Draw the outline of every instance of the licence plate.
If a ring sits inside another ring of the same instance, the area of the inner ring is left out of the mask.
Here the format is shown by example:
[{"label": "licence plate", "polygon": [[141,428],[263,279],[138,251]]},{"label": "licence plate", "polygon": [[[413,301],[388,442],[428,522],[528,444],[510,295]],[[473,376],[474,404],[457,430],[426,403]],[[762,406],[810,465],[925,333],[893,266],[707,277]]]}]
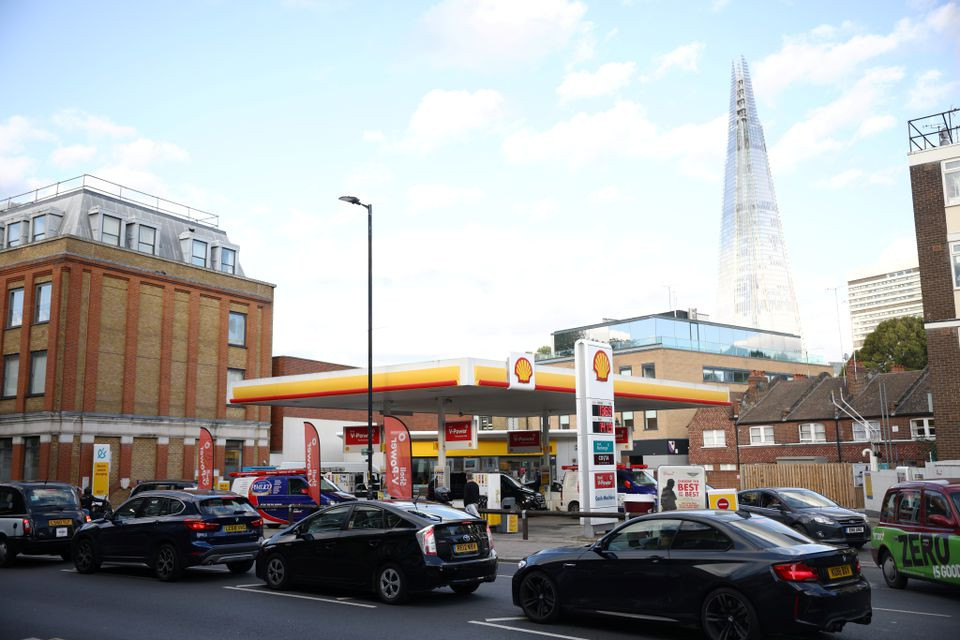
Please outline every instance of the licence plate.
[{"label": "licence plate", "polygon": [[865,528],[861,527],[846,527],[845,532],[849,534],[856,533],[863,533]]},{"label": "licence plate", "polygon": [[223,527],[224,531],[229,533],[234,532],[244,532],[247,530],[247,526],[244,524],[236,524],[232,525],[226,525]]},{"label": "licence plate", "polygon": [[847,577],[851,577],[853,573],[852,567],[848,565],[841,565],[841,566],[828,567],[828,574],[829,578],[834,579]]},{"label": "licence plate", "polygon": [[464,543],[456,544],[454,548],[455,553],[463,553],[476,552],[478,549],[478,545],[474,542],[469,543]]},{"label": "licence plate", "polygon": [[68,528],[66,527],[58,527],[56,531],[56,537],[67,537],[68,535]]},{"label": "licence plate", "polygon": [[55,520],[48,520],[48,526],[52,527],[59,526],[69,526],[73,524],[73,521],[70,519],[59,519]]}]

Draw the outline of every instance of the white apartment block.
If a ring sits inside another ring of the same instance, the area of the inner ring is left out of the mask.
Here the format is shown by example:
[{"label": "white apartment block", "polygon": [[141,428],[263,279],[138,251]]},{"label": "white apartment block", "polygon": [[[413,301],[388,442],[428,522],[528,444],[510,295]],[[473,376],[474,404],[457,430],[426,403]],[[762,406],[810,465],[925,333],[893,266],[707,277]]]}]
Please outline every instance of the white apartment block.
[{"label": "white apartment block", "polygon": [[919,267],[912,267],[882,274],[864,277],[848,281],[848,299],[853,342],[853,349],[860,349],[865,339],[876,327],[882,321],[894,318],[910,316],[923,317],[923,308]]}]

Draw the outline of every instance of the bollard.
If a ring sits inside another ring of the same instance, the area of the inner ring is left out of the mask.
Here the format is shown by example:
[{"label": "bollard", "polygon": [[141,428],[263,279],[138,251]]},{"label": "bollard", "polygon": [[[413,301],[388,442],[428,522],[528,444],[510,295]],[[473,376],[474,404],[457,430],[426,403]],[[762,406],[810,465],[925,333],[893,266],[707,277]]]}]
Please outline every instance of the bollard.
[{"label": "bollard", "polygon": [[528,525],[527,510],[523,509],[521,513],[521,517],[522,537],[523,540],[528,540]]}]

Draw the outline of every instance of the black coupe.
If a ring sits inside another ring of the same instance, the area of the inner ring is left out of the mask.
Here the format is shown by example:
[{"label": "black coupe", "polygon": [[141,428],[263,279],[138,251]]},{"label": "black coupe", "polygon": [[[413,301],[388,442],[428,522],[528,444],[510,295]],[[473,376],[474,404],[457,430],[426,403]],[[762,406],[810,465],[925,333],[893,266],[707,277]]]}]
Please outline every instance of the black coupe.
[{"label": "black coupe", "polygon": [[871,530],[864,515],[838,505],[825,496],[805,488],[765,488],[740,491],[738,495],[741,510],[771,518],[793,528],[819,542],[861,548],[871,539]]},{"label": "black coupe", "polygon": [[544,549],[522,560],[512,582],[513,601],[534,622],[555,622],[565,610],[632,619],[700,625],[708,637],[733,640],[759,638],[793,631],[840,630],[848,621],[868,625],[872,615],[870,586],[861,574],[856,551],[813,543],[793,530],[773,520],[743,512],[675,511],[630,519],[590,546]]}]

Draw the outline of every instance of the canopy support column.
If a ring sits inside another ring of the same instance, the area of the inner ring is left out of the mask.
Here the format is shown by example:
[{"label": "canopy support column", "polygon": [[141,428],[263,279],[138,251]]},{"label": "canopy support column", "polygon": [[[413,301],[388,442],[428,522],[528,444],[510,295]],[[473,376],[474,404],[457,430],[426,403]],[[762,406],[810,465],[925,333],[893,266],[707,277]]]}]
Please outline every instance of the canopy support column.
[{"label": "canopy support column", "polygon": [[449,488],[447,473],[445,442],[445,406],[444,398],[438,396],[438,411],[437,415],[438,435],[438,445],[437,468],[434,474],[436,480],[435,487],[445,486]]}]

